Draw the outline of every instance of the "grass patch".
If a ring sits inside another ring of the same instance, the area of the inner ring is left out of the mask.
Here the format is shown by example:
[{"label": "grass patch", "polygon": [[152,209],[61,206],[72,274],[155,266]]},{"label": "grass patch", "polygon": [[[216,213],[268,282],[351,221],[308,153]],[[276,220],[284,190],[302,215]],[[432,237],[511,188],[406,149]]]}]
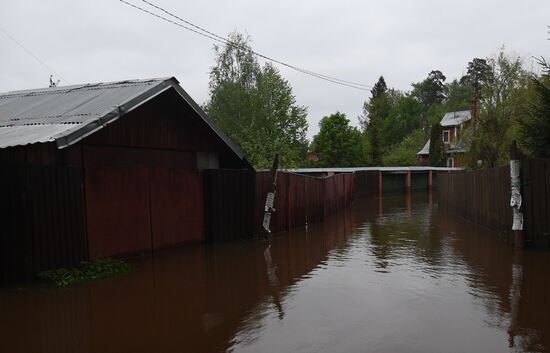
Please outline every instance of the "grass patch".
[{"label": "grass patch", "polygon": [[44,281],[59,287],[69,287],[84,282],[107,278],[117,277],[123,275],[132,271],[133,269],[129,264],[123,261],[102,257],[98,257],[91,261],[81,262],[77,267],[69,268],[61,268],[52,270],[44,271],[38,274],[38,278]]}]

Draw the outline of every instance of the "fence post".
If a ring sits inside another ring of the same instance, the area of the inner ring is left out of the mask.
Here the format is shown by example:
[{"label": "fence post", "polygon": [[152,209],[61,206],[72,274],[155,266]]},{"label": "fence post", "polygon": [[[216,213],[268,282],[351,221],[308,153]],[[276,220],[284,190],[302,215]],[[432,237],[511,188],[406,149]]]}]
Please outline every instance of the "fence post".
[{"label": "fence post", "polygon": [[511,196],[510,205],[513,210],[513,222],[512,229],[514,236],[514,242],[516,247],[524,247],[523,217],[523,213],[521,207],[522,203],[521,186],[520,163],[518,156],[516,141],[513,141],[510,150],[510,166],[511,188]]},{"label": "fence post", "polygon": [[378,196],[382,197],[383,187],[382,171],[379,171],[378,174]]}]

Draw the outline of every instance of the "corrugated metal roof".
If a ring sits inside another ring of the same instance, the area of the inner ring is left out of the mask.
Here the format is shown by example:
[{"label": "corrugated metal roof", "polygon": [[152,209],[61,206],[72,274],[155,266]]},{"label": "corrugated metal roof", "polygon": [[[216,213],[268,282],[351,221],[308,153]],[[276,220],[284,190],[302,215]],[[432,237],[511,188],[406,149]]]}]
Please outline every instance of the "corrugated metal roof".
[{"label": "corrugated metal roof", "polygon": [[158,92],[161,86],[167,87],[165,83],[171,79],[164,78],[160,79],[124,81],[108,83],[88,84],[9,92],[0,94],[0,147],[6,147],[36,143],[56,142],[59,148],[65,147],[84,137],[137,106],[141,100],[146,99],[154,92]]},{"label": "corrugated metal roof", "polygon": [[244,159],[242,152],[219,130],[212,123],[206,114],[181,87],[174,77],[142,80],[133,80],[105,83],[87,84],[28,90],[9,92],[0,94],[0,148],[37,143],[55,142],[58,148],[66,147],[89,135],[172,87],[184,100],[231,149],[239,158]]},{"label": "corrugated metal roof", "polygon": [[456,126],[465,122],[471,119],[471,114],[469,110],[465,111],[449,112],[444,115],[444,116],[441,121],[441,125],[445,127],[446,126]]}]

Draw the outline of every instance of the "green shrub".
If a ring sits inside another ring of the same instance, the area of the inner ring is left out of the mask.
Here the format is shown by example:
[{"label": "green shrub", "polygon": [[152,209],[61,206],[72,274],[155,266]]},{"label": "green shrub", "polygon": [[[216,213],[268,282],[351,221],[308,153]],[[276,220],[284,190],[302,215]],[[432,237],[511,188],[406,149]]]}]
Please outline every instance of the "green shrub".
[{"label": "green shrub", "polygon": [[98,257],[91,261],[81,262],[77,267],[71,268],[62,268],[45,271],[38,274],[39,279],[59,287],[68,287],[83,282],[106,278],[117,277],[132,271],[133,269],[130,265],[123,261],[110,259],[111,258]]}]

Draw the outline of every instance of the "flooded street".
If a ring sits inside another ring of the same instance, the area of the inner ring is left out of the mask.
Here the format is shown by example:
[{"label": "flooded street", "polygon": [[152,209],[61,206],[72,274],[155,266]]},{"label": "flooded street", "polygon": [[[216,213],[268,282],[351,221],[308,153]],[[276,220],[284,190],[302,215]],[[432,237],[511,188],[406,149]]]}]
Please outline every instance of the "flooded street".
[{"label": "flooded street", "polygon": [[67,289],[30,288],[0,291],[0,342],[2,352],[91,352],[95,353],[120,352],[459,352],[550,352],[550,251],[516,251],[509,241],[485,229],[438,210],[436,203],[424,192],[410,196],[397,195],[376,199],[356,200],[352,207],[320,223],[275,236],[272,240],[188,247],[133,261],[136,271],[122,278],[102,281]]}]

